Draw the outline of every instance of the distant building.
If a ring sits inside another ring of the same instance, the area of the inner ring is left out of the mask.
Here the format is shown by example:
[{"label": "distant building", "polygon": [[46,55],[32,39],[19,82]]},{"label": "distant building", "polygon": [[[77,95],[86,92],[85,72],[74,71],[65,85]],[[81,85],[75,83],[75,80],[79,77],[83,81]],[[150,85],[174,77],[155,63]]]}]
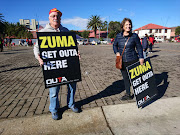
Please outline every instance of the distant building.
[{"label": "distant building", "polygon": [[37,37],[36,33],[39,29],[40,30],[44,28],[40,25],[38,25],[38,21],[34,20],[36,19],[31,19],[31,23],[29,19],[19,19],[21,25],[22,25],[26,26],[29,31],[33,34],[33,39],[36,39]]},{"label": "distant building", "polygon": [[[107,38],[107,31],[100,31],[100,33],[98,29],[96,32],[96,37],[95,37],[95,33],[94,30],[87,30],[87,31],[91,32],[89,34],[89,38],[98,38],[102,37],[100,38]],[[81,32],[86,31],[84,30],[78,30],[78,32]]]},{"label": "distant building", "polygon": [[38,21],[34,20],[36,19],[31,19],[31,24],[29,19],[20,19],[19,22],[20,20],[20,24],[25,26],[30,30],[34,30],[38,29]]},{"label": "distant building", "polygon": [[171,35],[171,28],[158,25],[150,23],[151,24],[148,24],[137,29],[136,29],[132,31],[138,34],[140,38],[142,38],[146,35],[144,34],[148,34],[148,36],[153,35],[154,35],[155,38],[159,38],[163,39],[163,41],[167,39],[170,39]]},{"label": "distant building", "polygon": [[175,38],[175,31],[177,27],[171,27],[171,38]]}]

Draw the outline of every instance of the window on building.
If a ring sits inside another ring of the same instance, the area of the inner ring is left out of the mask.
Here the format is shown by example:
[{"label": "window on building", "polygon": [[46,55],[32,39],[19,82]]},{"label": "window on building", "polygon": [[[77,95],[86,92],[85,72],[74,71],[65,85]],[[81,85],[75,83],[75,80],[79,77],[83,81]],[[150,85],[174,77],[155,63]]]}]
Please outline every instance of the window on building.
[{"label": "window on building", "polygon": [[165,33],[167,33],[167,29],[165,29]]},{"label": "window on building", "polygon": [[158,29],[157,30],[156,28],[155,33],[158,33]]},{"label": "window on building", "polygon": [[152,33],[152,29],[151,28],[149,33]]},{"label": "window on building", "polygon": [[159,33],[161,33],[161,29],[159,29]]}]

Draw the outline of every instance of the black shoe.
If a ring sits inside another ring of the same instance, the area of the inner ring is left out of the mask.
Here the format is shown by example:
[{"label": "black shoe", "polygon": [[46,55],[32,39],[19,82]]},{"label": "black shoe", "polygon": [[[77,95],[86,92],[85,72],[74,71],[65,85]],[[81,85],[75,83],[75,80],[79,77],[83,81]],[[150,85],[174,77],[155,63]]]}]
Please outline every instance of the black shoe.
[{"label": "black shoe", "polygon": [[132,100],[133,98],[133,94],[131,97],[131,94],[127,94],[127,92],[125,95],[121,97],[121,100]]}]

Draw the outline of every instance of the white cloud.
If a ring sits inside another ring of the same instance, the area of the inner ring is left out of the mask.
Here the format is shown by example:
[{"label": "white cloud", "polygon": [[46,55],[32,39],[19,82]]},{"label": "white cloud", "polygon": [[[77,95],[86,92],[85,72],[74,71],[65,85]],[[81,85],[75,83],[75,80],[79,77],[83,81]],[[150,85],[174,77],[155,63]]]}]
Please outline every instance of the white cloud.
[{"label": "white cloud", "polygon": [[81,29],[86,29],[88,21],[88,19],[83,18],[79,17],[75,17],[71,19],[64,19],[62,20],[62,24],[68,24],[73,25],[80,28]]},{"label": "white cloud", "polygon": [[[73,17],[75,18],[63,19],[61,21],[62,25],[65,24],[73,25],[74,26],[79,27],[79,29],[86,29],[87,27],[88,19],[83,18],[79,17]],[[50,22],[48,21],[39,21],[39,24],[43,26],[44,26],[48,23]]]},{"label": "white cloud", "polygon": [[120,12],[124,10],[121,8],[117,10],[121,11]]},{"label": "white cloud", "polygon": [[130,12],[130,16],[132,17],[136,15],[135,14],[134,12]]},{"label": "white cloud", "polygon": [[48,21],[39,21],[39,25],[43,26],[44,28],[46,24],[50,22]]},{"label": "white cloud", "polygon": [[121,12],[126,12],[127,15],[128,13],[131,17],[135,16],[135,13],[126,9],[120,8],[117,10]]},{"label": "white cloud", "polygon": [[108,17],[103,17],[101,18],[100,18],[103,22],[108,20]]}]

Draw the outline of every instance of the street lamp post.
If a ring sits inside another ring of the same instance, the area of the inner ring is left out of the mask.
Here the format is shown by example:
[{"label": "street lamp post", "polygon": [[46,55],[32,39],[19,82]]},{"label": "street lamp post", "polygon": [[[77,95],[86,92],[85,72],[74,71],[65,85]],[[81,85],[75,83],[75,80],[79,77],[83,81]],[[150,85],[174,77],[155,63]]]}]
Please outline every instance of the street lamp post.
[{"label": "street lamp post", "polygon": [[109,23],[108,25],[109,19],[108,17],[107,26],[107,45],[108,43],[108,27]]},{"label": "street lamp post", "polygon": [[100,38],[100,27],[98,27],[99,33],[99,40]]}]

